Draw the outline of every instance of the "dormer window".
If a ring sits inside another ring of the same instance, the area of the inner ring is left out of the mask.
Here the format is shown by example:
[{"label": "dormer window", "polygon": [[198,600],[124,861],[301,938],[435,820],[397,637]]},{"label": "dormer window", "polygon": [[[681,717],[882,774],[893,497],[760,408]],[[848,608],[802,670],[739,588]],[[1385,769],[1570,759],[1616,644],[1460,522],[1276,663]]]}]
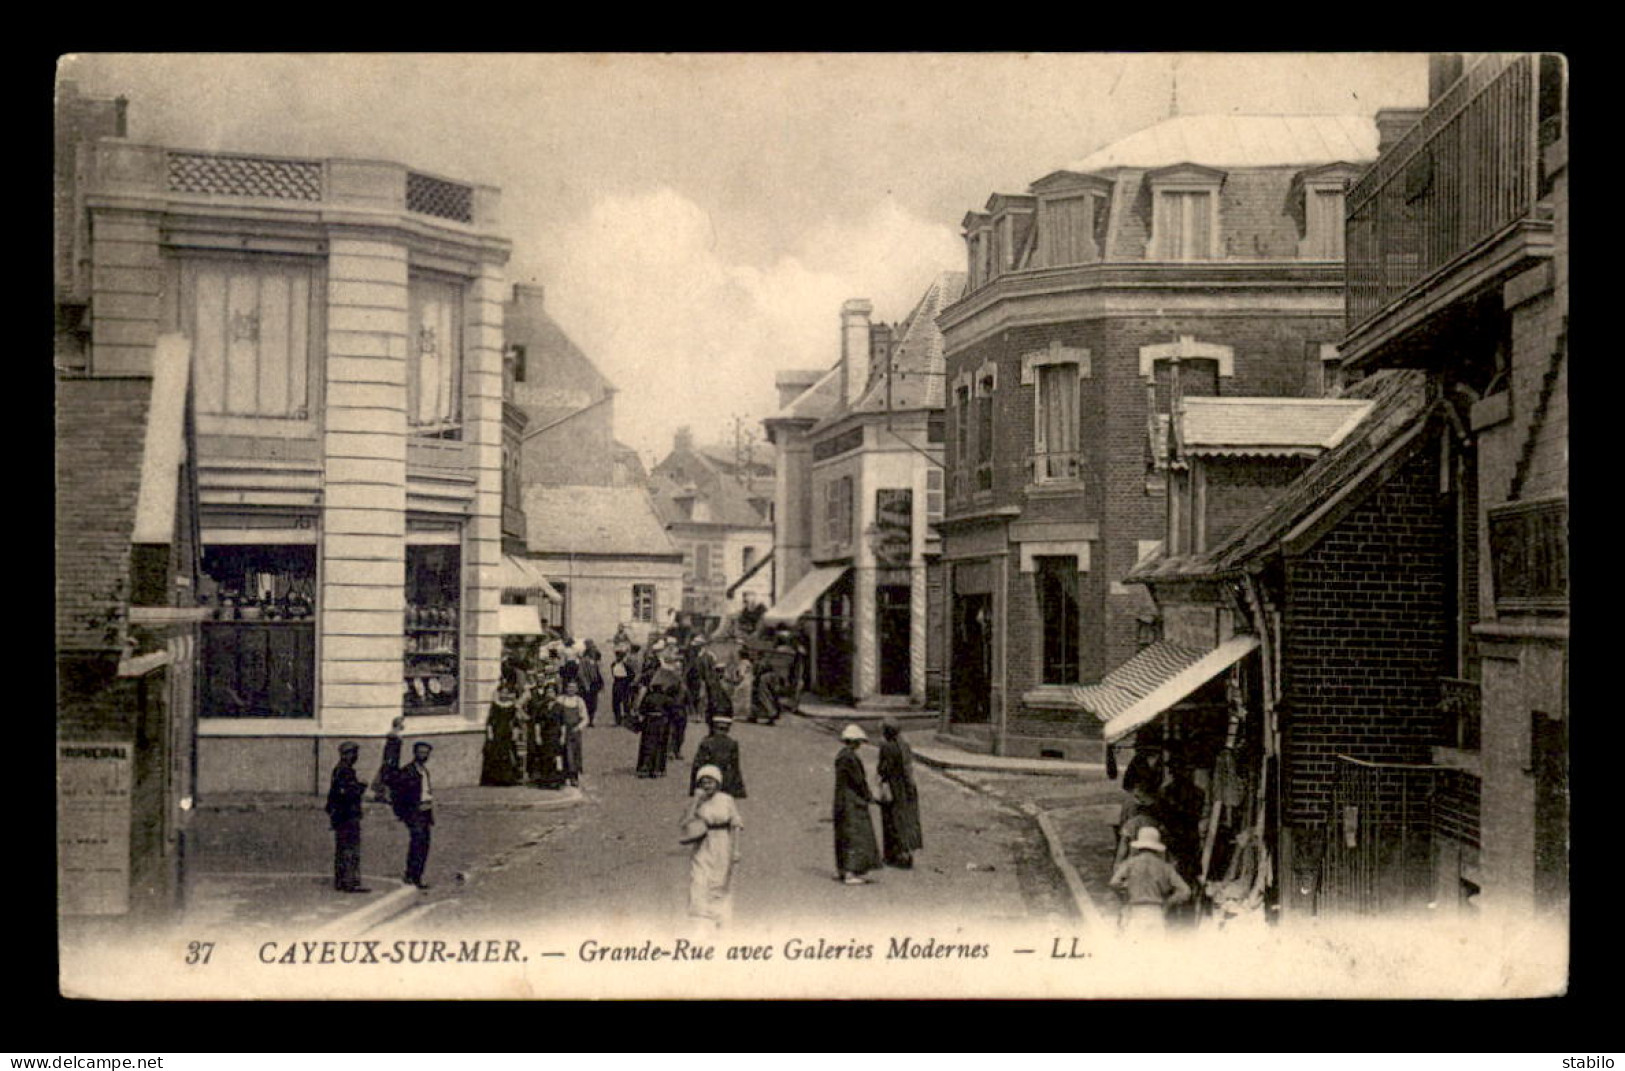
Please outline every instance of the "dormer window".
[{"label": "dormer window", "polygon": [[1345,191],[1350,182],[1359,175],[1359,169],[1349,164],[1339,163],[1304,171],[1294,178],[1291,205],[1300,225],[1299,257],[1304,259],[1340,261],[1344,259],[1346,218],[1345,205]]},{"label": "dormer window", "polygon": [[1112,186],[1111,180],[1076,172],[1058,171],[1036,182],[1031,187],[1038,204],[1036,266],[1061,266],[1094,262],[1101,259]]},{"label": "dormer window", "polygon": [[1146,180],[1152,196],[1152,231],[1146,259],[1162,261],[1189,261],[1219,259],[1219,192],[1226,173],[1210,168],[1184,164],[1148,172]]},{"label": "dormer window", "polygon": [[993,194],[986,207],[987,217],[991,222],[990,268],[986,282],[1020,267],[1019,258],[1032,229],[1035,198],[1028,196]]},{"label": "dormer window", "polygon": [[989,217],[982,213],[967,213],[962,222],[967,252],[967,262],[968,288],[973,290],[987,283],[991,276],[991,229]]}]

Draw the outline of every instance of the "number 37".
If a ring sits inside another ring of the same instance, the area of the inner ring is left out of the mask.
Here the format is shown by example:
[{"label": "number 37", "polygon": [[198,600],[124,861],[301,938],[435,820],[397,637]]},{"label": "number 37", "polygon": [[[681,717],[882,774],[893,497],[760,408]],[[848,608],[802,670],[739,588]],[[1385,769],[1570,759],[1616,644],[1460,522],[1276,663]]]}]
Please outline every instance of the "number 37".
[{"label": "number 37", "polygon": [[185,963],[189,965],[208,964],[215,946],[214,942],[205,942],[193,941],[188,943]]}]

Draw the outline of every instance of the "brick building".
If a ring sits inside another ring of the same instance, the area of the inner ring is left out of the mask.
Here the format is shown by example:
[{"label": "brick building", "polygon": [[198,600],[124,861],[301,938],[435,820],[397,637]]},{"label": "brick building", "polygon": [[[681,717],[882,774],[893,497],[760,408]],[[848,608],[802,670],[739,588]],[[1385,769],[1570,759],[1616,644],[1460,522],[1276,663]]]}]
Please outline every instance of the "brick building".
[{"label": "brick building", "polygon": [[622,624],[637,630],[665,624],[681,603],[680,553],[661,529],[635,454],[614,438],[616,388],[546,311],[542,286],[516,283],[504,308],[505,353],[513,411],[524,420],[514,437],[510,481],[525,535],[515,545],[505,601],[535,607],[547,629],[605,644]]},{"label": "brick building", "polygon": [[1565,910],[1567,901],[1568,605],[1568,139],[1566,70],[1560,56],[1523,54],[1445,54],[1431,58],[1429,107],[1352,188],[1348,199],[1349,299],[1343,362],[1353,375],[1395,366],[1424,370],[1457,415],[1444,480],[1455,492],[1451,586],[1461,592],[1454,616],[1444,621],[1452,655],[1436,686],[1443,718],[1436,760],[1453,768],[1454,833],[1436,844],[1439,869],[1488,908],[1516,912]]},{"label": "brick building", "polygon": [[[1105,719],[1104,736],[1115,745],[1160,749],[1189,763],[1206,793],[1204,807],[1221,846],[1250,830],[1277,864],[1259,889],[1288,913],[1364,910],[1434,902],[1441,887],[1457,897],[1454,874],[1446,882],[1435,869],[1434,846],[1466,804],[1457,772],[1434,762],[1441,741],[1439,679],[1453,671],[1452,630],[1459,593],[1452,584],[1454,495],[1440,489],[1441,461],[1450,432],[1449,408],[1419,371],[1390,371],[1352,384],[1330,416],[1336,442],[1287,487],[1270,489],[1271,503],[1223,537],[1207,543],[1178,534],[1177,515],[1170,518],[1169,552],[1147,558],[1127,578],[1150,589],[1158,607],[1162,638],[1079,697]],[[1227,802],[1217,787],[1221,765],[1241,774]]]},{"label": "brick building", "polygon": [[196,791],[320,791],[332,761],[330,742],[354,737],[363,743],[362,765],[376,762],[390,720],[405,712],[410,734],[433,741],[446,784],[472,783],[478,775],[484,716],[498,675],[503,415],[501,273],[510,247],[493,229],[498,191],[380,161],[192,151],[107,137],[83,145],[78,156],[82,220],[75,262],[83,303],[81,372],[91,377],[152,376],[161,336],[176,332],[190,345],[190,384],[195,399],[201,559],[195,598],[212,613],[200,630]]},{"label": "brick building", "polygon": [[1124,586],[1123,577],[1163,536],[1166,476],[1157,458],[1157,415],[1167,413],[1176,367],[1184,397],[1320,396],[1336,383],[1336,343],[1343,333],[1342,202],[1344,183],[1376,155],[1377,127],[1367,117],[1189,116],[1162,122],[1034,182],[1026,194],[996,194],[964,220],[969,273],[965,294],[939,316],[947,358],[947,514],[941,525],[949,595],[945,645],[951,670],[942,730],[966,745],[1010,755],[1100,759],[1099,723],[1078,706],[1074,687],[1099,680],[1135,653],[1155,611],[1141,590]]},{"label": "brick building", "polygon": [[696,444],[690,428],[682,427],[675,433],[672,450],[651,469],[648,483],[659,514],[673,540],[684,554],[682,610],[703,617],[722,617],[738,612],[747,596],[763,605],[772,598],[773,503],[774,469],[771,447],[742,440],[734,446]]}]

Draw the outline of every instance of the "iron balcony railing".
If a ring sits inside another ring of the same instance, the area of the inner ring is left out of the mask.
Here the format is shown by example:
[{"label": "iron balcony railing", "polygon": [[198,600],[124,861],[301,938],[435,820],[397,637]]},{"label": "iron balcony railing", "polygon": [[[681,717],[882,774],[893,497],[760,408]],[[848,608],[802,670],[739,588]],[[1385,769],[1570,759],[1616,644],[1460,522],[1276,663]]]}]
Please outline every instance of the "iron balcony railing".
[{"label": "iron balcony railing", "polygon": [[1493,54],[1480,60],[1430,107],[1419,123],[1354,184],[1348,194],[1346,228],[1347,316],[1351,332],[1406,294],[1414,285],[1515,222],[1532,214],[1539,191],[1540,141],[1538,56]]}]

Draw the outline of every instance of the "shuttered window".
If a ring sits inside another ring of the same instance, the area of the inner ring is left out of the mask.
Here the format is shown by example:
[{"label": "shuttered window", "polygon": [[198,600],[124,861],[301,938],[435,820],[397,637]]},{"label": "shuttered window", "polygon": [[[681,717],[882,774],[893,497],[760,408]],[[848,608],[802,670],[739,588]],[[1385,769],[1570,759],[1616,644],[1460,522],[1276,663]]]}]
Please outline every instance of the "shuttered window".
[{"label": "shuttered window", "polygon": [[1155,246],[1158,259],[1180,261],[1211,259],[1213,255],[1214,221],[1213,215],[1214,195],[1212,191],[1202,190],[1191,191],[1170,190],[1156,192],[1153,226],[1156,237]]}]

